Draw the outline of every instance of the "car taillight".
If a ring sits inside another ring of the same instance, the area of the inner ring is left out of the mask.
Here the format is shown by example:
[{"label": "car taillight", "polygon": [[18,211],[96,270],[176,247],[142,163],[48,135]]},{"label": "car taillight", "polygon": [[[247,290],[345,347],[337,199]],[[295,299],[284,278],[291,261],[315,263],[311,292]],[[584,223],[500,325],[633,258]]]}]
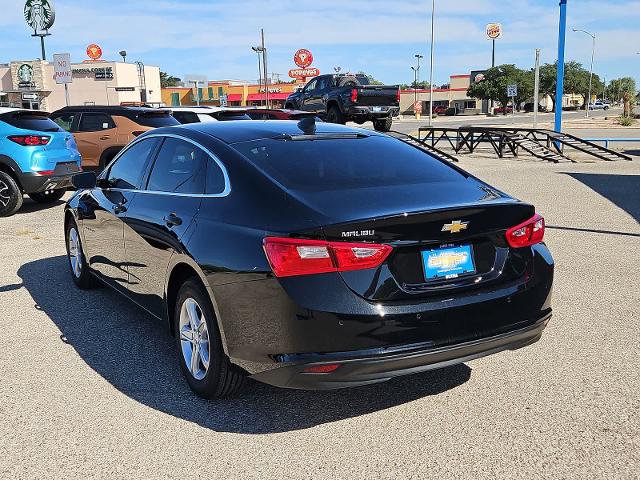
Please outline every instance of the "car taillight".
[{"label": "car taillight", "polygon": [[358,99],[358,90],[356,89],[352,89],[351,92],[351,100],[352,102],[356,102]]},{"label": "car taillight", "polygon": [[28,135],[14,135],[8,137],[8,139],[20,145],[25,146],[40,146],[48,144],[51,138],[50,136]]},{"label": "car taillight", "polygon": [[398,89],[396,93],[396,101],[399,102],[400,102],[400,89]]},{"label": "car taillight", "polygon": [[542,242],[544,237],[545,225],[544,219],[541,215],[537,214],[535,216],[528,220],[507,230],[506,234],[506,238],[509,245],[514,248],[520,248],[530,246]]},{"label": "car taillight", "polygon": [[34,172],[36,175],[45,176],[53,175],[55,171],[53,170],[39,170],[41,171],[36,171]]},{"label": "car taillight", "polygon": [[392,251],[392,247],[387,245],[363,243],[330,242],[324,241],[284,238],[268,237],[264,239],[264,250],[274,273],[278,277],[282,277],[357,270],[375,268],[382,264]]},{"label": "car taillight", "polygon": [[146,132],[144,131],[134,131],[133,130],[132,135],[136,137],[141,135]]}]

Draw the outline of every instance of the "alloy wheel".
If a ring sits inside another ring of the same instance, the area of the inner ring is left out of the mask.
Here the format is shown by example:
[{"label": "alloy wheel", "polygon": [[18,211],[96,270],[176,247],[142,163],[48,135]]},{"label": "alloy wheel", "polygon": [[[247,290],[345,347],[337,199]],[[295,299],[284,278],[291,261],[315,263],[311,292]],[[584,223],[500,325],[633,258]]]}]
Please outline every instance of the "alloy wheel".
[{"label": "alloy wheel", "polygon": [[71,267],[73,273],[76,278],[80,278],[82,271],[82,261],[81,254],[82,256],[80,245],[78,233],[75,227],[73,227],[69,230],[68,247],[68,252],[69,260]]},{"label": "alloy wheel", "polygon": [[205,377],[209,367],[210,357],[209,335],[204,314],[198,303],[192,298],[187,298],[183,303],[180,310],[179,327],[179,331],[182,354],[186,366],[192,376],[197,380],[201,380]]},{"label": "alloy wheel", "polygon": [[10,191],[9,187],[5,182],[0,180],[0,203],[3,207],[7,207],[11,199],[10,195]]}]

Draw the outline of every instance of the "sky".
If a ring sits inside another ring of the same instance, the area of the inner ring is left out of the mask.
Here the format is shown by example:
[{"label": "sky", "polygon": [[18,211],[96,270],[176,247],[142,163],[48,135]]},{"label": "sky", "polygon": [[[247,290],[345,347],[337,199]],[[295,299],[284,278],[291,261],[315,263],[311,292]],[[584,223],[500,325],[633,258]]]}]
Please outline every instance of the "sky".
[{"label": "sky", "polygon": [[[257,55],[249,48],[260,43],[260,28],[264,28],[269,70],[288,80],[287,71],[294,67],[293,54],[299,48],[309,49],[314,57],[313,66],[328,74],[338,65],[344,71],[364,71],[386,83],[410,83],[413,79],[414,54],[422,54],[421,80],[429,77],[431,1],[427,0],[146,0],[54,0],[56,21],[46,42],[48,54],[69,52],[73,62],[87,59],[85,48],[91,43],[100,44],[106,60],[119,60],[118,51],[127,50],[129,60],[155,65],[177,77],[192,74],[206,75],[210,79],[256,80],[258,76]],[[523,68],[532,68],[536,48],[540,48],[542,62],[554,62],[557,56],[558,0],[515,0],[511,1],[473,0],[436,0],[434,84],[447,84],[450,74],[462,74],[489,67],[491,62],[491,42],[485,38],[485,25],[490,22],[502,22],[504,31],[503,38],[497,41],[496,64],[513,63]],[[630,75],[640,82],[640,1],[618,0],[610,1],[568,0],[567,60],[576,60],[589,68],[592,42],[586,34],[571,32],[572,28],[587,30],[597,35],[594,71],[608,79]],[[23,19],[23,0],[0,0],[0,63],[40,58],[40,46]]]}]

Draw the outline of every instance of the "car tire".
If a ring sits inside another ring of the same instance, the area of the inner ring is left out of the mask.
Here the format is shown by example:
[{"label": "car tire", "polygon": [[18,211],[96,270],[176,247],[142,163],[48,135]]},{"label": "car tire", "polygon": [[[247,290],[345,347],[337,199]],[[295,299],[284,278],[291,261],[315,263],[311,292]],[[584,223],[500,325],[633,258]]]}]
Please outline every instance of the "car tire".
[{"label": "car tire", "polygon": [[392,124],[392,117],[388,117],[382,120],[375,120],[373,121],[374,129],[381,132],[386,132],[390,131]]},{"label": "car tire", "polygon": [[246,382],[246,377],[243,371],[231,363],[224,351],[213,308],[208,293],[196,277],[185,281],[178,292],[173,319],[178,359],[181,370],[191,390],[200,396],[207,399],[224,398],[234,395],[242,389]]},{"label": "car tire", "polygon": [[334,105],[328,109],[326,121],[330,123],[341,124],[345,124],[344,118],[338,106]]},{"label": "car tire", "polygon": [[63,197],[67,190],[65,189],[49,190],[41,192],[33,193],[28,194],[31,199],[38,203],[45,204],[49,204],[55,202],[59,200]]},{"label": "car tire", "polygon": [[82,242],[80,236],[78,227],[75,220],[70,220],[67,224],[65,234],[65,240],[67,252],[68,263],[73,281],[80,289],[86,290],[98,287],[99,283],[95,276],[91,273],[87,263],[85,257],[82,247]]},{"label": "car tire", "polygon": [[23,203],[23,195],[21,190],[14,178],[6,172],[0,171],[0,217],[8,217],[14,215],[21,207]]}]

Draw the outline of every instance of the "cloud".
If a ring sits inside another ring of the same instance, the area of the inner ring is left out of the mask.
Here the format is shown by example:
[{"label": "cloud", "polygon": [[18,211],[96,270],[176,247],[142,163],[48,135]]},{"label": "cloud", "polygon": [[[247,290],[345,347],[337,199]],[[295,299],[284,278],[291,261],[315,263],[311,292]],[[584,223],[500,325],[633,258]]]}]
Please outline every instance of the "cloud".
[{"label": "cloud", "polygon": [[[180,75],[187,71],[205,73],[212,78],[252,78],[257,76],[257,60],[249,46],[258,44],[260,27],[265,29],[271,70],[284,74],[292,65],[291,57],[298,47],[311,48],[321,71],[331,71],[336,64],[354,70],[364,69],[386,82],[408,82],[415,53],[422,53],[428,60],[430,33],[430,2],[410,0],[218,0],[206,2],[190,0],[139,0],[132,2],[56,0],[57,19],[47,43],[49,51],[69,51],[75,60],[85,58],[84,50],[87,44],[96,42],[102,45],[106,58],[117,58],[118,50],[125,49],[133,61],[139,59]],[[514,0],[507,3],[489,0],[436,0],[436,81],[445,83],[450,75],[488,66],[490,62],[490,43],[485,39],[484,26],[491,21],[502,21],[506,34],[497,44],[497,61],[527,67],[533,63],[534,49],[541,48],[543,61],[553,62],[556,58],[558,13],[557,0]],[[621,0],[603,3],[589,1],[569,3],[569,27],[592,29],[598,36],[596,64],[611,71],[626,71],[640,77],[640,64],[634,50],[640,50],[640,44],[633,45],[630,39],[638,38],[637,27],[640,21],[640,1]],[[21,5],[5,10],[0,18],[0,60],[40,56],[38,41],[30,37],[22,16]],[[568,32],[567,56],[587,64],[590,59],[590,39]]]}]

